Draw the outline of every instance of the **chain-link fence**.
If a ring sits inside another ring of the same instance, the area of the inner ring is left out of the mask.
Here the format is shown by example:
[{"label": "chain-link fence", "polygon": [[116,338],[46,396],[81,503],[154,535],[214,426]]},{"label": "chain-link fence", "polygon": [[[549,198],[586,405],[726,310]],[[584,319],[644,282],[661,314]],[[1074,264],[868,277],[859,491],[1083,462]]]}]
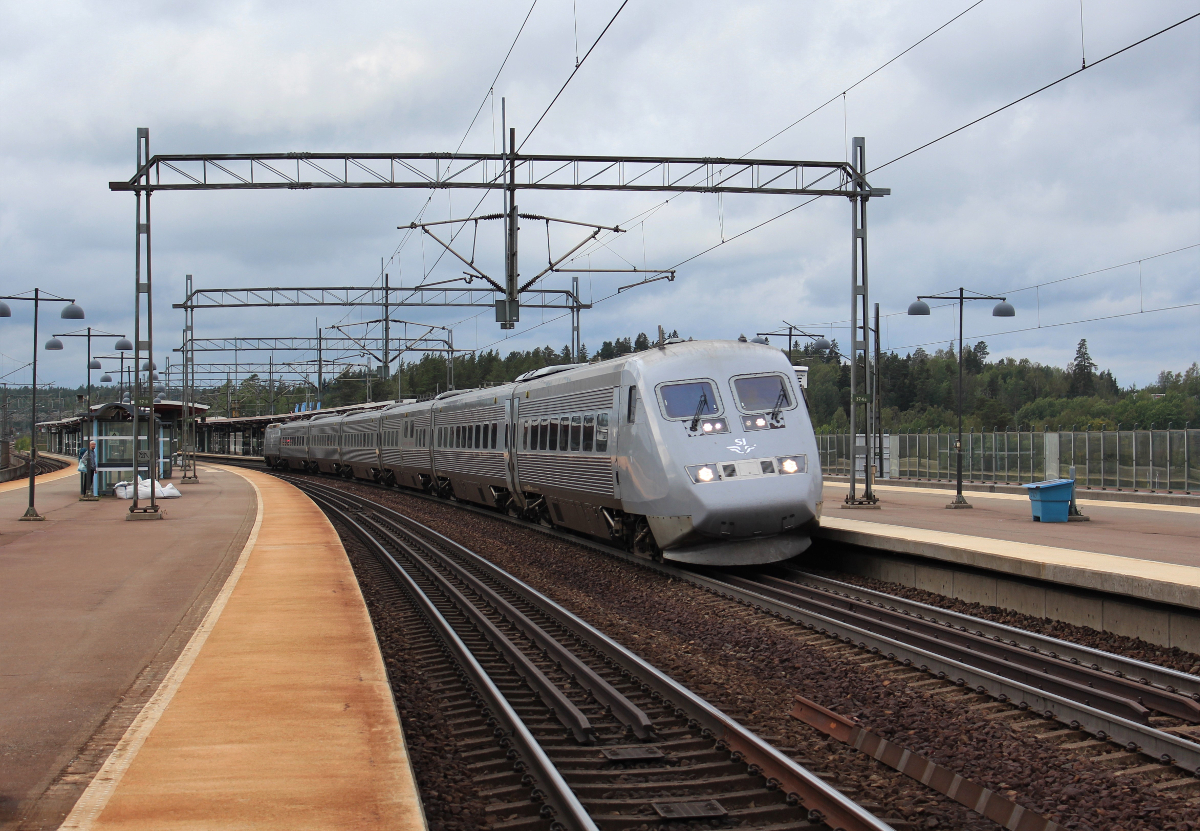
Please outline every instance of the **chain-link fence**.
[{"label": "chain-link fence", "polygon": [[[982,483],[1022,484],[1068,477],[1073,466],[1078,488],[1157,491],[1193,493],[1200,485],[1200,429],[1161,430],[1023,432],[967,432],[963,434],[963,481]],[[888,463],[882,472],[888,478],[954,481],[956,474],[955,432],[884,435],[883,440]],[[826,434],[816,436],[824,474],[848,476],[852,443],[850,434]],[[863,468],[860,451],[859,471]]]}]

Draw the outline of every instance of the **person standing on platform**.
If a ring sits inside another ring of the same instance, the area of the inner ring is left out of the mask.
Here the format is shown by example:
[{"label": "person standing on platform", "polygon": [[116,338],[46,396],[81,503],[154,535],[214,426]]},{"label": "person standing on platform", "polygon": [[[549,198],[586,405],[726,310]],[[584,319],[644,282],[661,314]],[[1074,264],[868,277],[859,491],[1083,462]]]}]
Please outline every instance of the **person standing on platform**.
[{"label": "person standing on platform", "polygon": [[97,466],[96,449],[96,443],[94,440],[89,442],[87,446],[80,454],[81,480],[81,496],[89,496],[92,490]]}]

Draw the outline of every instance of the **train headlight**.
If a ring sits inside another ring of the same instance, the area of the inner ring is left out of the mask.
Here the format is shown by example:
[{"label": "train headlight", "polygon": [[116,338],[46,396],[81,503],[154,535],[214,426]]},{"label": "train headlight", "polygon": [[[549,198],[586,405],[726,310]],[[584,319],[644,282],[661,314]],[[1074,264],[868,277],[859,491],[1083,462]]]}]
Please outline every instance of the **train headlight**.
[{"label": "train headlight", "polygon": [[[701,421],[698,428],[699,434],[709,435],[719,433],[728,433],[729,429],[725,418],[709,418]],[[689,435],[696,435],[696,432],[691,432],[689,427]]]},{"label": "train headlight", "polygon": [[769,430],[784,426],[781,420],[773,420],[767,415],[748,415],[742,417],[743,428],[747,431]]},{"label": "train headlight", "polygon": [[697,471],[697,477],[700,482],[711,482],[715,475],[711,467],[704,467]]},{"label": "train headlight", "polygon": [[686,469],[690,477],[694,483],[701,484],[710,483],[719,479],[719,475],[716,466],[712,464],[689,465]]},{"label": "train headlight", "polygon": [[785,475],[790,474],[805,473],[807,469],[807,461],[806,456],[800,455],[788,457],[779,457],[777,466],[781,474]]}]

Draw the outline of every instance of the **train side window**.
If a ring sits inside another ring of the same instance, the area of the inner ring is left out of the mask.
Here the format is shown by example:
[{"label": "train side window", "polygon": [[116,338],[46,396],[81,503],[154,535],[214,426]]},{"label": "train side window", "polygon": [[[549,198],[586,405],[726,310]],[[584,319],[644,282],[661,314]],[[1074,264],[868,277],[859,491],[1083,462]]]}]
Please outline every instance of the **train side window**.
[{"label": "train side window", "polygon": [[478,448],[482,447],[481,439],[481,435],[482,425],[476,424],[474,427],[474,447]]},{"label": "train side window", "polygon": [[492,450],[497,449],[498,427],[498,423],[491,423],[491,440],[490,444]]},{"label": "train side window", "polygon": [[556,451],[558,448],[559,421],[557,417],[551,417],[549,420],[549,426],[548,430],[549,434],[547,450]]},{"label": "train side window", "polygon": [[595,450],[602,453],[607,452],[608,448],[609,428],[609,413],[604,412],[597,414],[595,444]]},{"label": "train side window", "polygon": [[546,417],[542,417],[539,423],[539,434],[538,449],[543,450],[547,450],[550,433],[550,419]]},{"label": "train side window", "polygon": [[594,435],[595,429],[595,415],[591,414],[587,414],[583,416],[582,440],[581,449],[585,452],[591,452],[593,448]]},{"label": "train side window", "polygon": [[573,415],[571,419],[570,448],[573,451],[580,451],[582,427],[582,416],[578,415]]},{"label": "train side window", "polygon": [[529,421],[527,419],[522,422],[521,431],[521,450],[528,450],[529,446]]},{"label": "train side window", "polygon": [[637,387],[632,385],[629,389],[628,402],[627,422],[632,424],[636,422],[638,395]]}]

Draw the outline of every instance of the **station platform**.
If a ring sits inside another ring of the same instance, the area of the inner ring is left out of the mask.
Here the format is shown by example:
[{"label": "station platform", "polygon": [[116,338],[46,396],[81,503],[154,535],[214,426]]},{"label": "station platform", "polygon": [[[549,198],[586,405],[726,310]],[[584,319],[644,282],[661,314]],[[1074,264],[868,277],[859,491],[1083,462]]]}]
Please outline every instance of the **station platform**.
[{"label": "station platform", "polygon": [[1200,507],[1087,499],[1084,492],[1077,494],[1080,511],[1089,517],[1088,522],[1034,523],[1028,498],[1025,494],[965,492],[972,509],[946,510],[955,493],[944,489],[876,484],[880,509],[840,509],[849,487],[844,483],[826,480],[820,539],[853,546],[860,551],[884,551],[905,556],[889,561],[856,555],[859,569],[877,578],[914,586],[958,598],[1144,638],[1156,643],[1200,651]]},{"label": "station platform", "polygon": [[[72,476],[79,476],[76,466],[77,462],[70,457],[57,454],[39,452],[39,457],[55,459],[65,463],[67,467],[35,476],[35,487],[43,483],[52,482]],[[28,477],[0,483],[0,495],[16,490],[28,491]]]},{"label": "station platform", "polygon": [[125,523],[126,501],[79,502],[76,471],[37,486],[37,505],[46,522],[16,522],[24,508],[24,491],[0,491],[0,794],[0,829],[326,828],[426,827],[389,686],[367,612],[336,532],[315,505],[295,489],[263,473],[203,466],[199,484],[182,486],[183,498],[164,502],[168,518],[158,522]]}]

